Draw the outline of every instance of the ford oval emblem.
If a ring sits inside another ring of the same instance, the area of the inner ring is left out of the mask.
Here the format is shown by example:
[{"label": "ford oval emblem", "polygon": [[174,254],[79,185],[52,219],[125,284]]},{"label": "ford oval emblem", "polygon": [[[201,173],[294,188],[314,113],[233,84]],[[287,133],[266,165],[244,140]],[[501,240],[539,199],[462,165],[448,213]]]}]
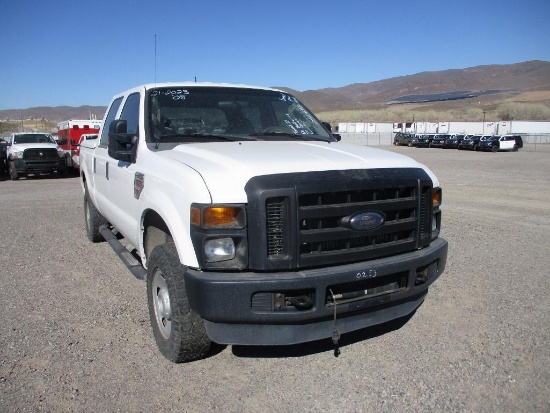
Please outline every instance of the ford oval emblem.
[{"label": "ford oval emblem", "polygon": [[385,217],[384,213],[371,211],[372,212],[362,212],[355,214],[350,217],[348,222],[350,227],[353,229],[363,231],[367,230],[371,230],[380,227],[385,221]]}]

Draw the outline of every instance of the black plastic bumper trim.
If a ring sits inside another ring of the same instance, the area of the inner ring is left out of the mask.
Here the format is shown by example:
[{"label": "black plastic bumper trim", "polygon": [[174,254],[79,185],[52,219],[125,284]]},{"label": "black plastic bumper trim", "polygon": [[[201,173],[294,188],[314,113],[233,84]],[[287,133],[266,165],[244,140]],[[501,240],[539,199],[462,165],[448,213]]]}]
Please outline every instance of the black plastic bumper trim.
[{"label": "black plastic bumper trim", "polygon": [[[282,333],[284,329],[291,331],[300,326],[321,324],[333,316],[333,307],[326,305],[326,290],[331,286],[357,281],[360,274],[369,273],[379,277],[404,272],[409,275],[406,290],[366,299],[362,301],[337,305],[337,311],[340,316],[362,313],[378,312],[379,306],[388,307],[382,312],[402,312],[397,308],[406,308],[408,312],[413,311],[406,304],[410,298],[426,292],[428,288],[445,269],[448,245],[444,239],[438,238],[427,248],[390,257],[351,264],[298,271],[257,273],[258,272],[204,272],[189,268],[185,274],[186,285],[191,307],[206,321],[207,332],[212,333],[212,339],[220,343],[239,342],[244,345],[249,339],[253,340],[256,331],[262,330],[267,336],[292,333]],[[254,312],[250,303],[254,294],[261,292],[293,291],[294,290],[314,290],[314,306],[308,311]],[[437,273],[425,283],[415,286],[416,272],[418,268],[428,265],[436,261],[438,268]],[[374,324],[396,318],[381,313],[373,318]],[[278,333],[265,333],[268,329]],[[242,334],[242,339],[237,340]]]}]

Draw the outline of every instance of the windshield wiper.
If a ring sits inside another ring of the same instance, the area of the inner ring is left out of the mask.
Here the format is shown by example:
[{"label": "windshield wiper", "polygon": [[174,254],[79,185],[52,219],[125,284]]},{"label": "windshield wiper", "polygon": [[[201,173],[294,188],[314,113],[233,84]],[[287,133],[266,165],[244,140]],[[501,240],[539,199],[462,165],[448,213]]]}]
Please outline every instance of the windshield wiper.
[{"label": "windshield wiper", "polygon": [[253,133],[248,136],[265,137],[270,137],[268,136],[277,137],[289,137],[301,140],[311,141],[312,140],[322,140],[312,135],[307,135],[299,134],[284,132],[263,132],[259,133]]},{"label": "windshield wiper", "polygon": [[217,139],[223,141],[256,140],[252,137],[242,136],[219,134],[205,133],[196,132],[192,133],[179,133],[167,134],[156,137],[157,145],[161,142],[166,141],[170,141],[182,139],[187,139],[201,141],[205,141]]}]

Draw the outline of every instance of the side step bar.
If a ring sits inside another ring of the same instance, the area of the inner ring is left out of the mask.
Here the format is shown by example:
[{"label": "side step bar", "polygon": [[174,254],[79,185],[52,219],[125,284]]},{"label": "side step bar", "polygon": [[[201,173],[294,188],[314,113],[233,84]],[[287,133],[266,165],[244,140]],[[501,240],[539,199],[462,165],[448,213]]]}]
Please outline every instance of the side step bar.
[{"label": "side step bar", "polygon": [[141,264],[126,248],[118,239],[114,233],[105,225],[101,225],[99,228],[99,231],[104,238],[126,266],[129,270],[137,279],[141,280],[145,280],[147,275],[147,271],[143,268]]}]

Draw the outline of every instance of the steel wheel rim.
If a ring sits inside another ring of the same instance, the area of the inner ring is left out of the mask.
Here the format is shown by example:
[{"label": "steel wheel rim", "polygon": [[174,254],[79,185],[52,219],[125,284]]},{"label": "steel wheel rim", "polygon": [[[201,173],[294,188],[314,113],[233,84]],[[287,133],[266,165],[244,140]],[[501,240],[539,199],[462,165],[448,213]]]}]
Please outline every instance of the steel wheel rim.
[{"label": "steel wheel rim", "polygon": [[152,286],[152,304],[154,309],[156,322],[160,332],[164,339],[169,339],[171,334],[171,317],[172,315],[170,299],[167,284],[159,268],[157,269],[153,275]]}]

